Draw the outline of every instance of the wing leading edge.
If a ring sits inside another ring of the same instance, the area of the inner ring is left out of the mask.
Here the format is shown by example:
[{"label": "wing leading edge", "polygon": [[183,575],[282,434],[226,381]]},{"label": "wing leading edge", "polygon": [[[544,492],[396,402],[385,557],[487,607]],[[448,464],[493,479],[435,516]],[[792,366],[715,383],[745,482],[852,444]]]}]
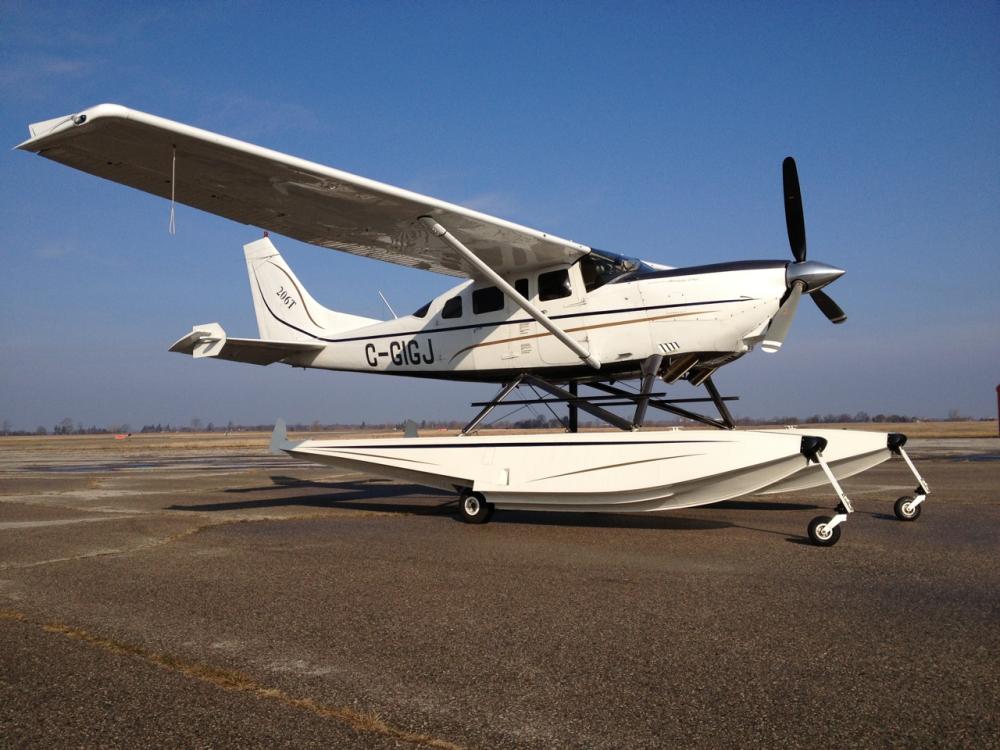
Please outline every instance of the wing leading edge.
[{"label": "wing leading edge", "polygon": [[[177,202],[319,246],[453,276],[475,277],[475,270],[444,242],[430,234],[418,220],[421,215],[433,216],[494,270],[504,275],[525,269],[572,262],[590,251],[588,247],[456,205],[207,131],[113,104],[102,104],[76,114],[29,125],[30,138],[17,147],[100,177],[169,199],[173,193]],[[177,184],[171,185],[173,168]]]}]

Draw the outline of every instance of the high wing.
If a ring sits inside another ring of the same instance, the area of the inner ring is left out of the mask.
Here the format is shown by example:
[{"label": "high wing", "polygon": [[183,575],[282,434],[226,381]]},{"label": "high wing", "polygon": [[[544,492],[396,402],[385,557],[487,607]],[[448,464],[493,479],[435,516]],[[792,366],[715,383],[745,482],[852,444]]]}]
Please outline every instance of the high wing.
[{"label": "high wing", "polygon": [[30,138],[17,147],[68,166],[215,214],[324,247],[453,276],[476,278],[478,272],[446,243],[431,234],[418,220],[423,215],[433,216],[491,268],[504,275],[521,270],[572,262],[590,251],[588,247],[462,207],[214,133],[113,104],[102,104],[72,115],[29,125]]}]

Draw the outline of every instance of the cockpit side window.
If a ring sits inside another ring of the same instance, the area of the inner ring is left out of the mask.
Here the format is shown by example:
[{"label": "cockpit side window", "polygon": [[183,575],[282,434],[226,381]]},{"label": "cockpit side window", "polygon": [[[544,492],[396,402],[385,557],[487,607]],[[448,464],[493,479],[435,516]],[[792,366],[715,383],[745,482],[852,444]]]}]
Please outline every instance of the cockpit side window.
[{"label": "cockpit side window", "polygon": [[538,276],[538,290],[539,300],[546,301],[563,298],[571,296],[572,292],[568,271],[564,269],[543,273]]},{"label": "cockpit side window", "polygon": [[523,297],[526,299],[530,299],[529,292],[529,283],[528,279],[525,278],[521,279],[517,279],[514,283],[515,290]]},{"label": "cockpit side window", "polygon": [[638,269],[642,263],[638,260],[603,251],[592,249],[590,253],[582,257],[579,262],[582,277],[587,293]]},{"label": "cockpit side window", "polygon": [[503,292],[494,286],[474,290],[472,293],[472,305],[474,314],[482,314],[502,310],[504,307],[505,298]]},{"label": "cockpit side window", "polygon": [[442,309],[441,317],[445,319],[459,318],[462,317],[462,300],[461,296],[455,296],[446,301]]}]

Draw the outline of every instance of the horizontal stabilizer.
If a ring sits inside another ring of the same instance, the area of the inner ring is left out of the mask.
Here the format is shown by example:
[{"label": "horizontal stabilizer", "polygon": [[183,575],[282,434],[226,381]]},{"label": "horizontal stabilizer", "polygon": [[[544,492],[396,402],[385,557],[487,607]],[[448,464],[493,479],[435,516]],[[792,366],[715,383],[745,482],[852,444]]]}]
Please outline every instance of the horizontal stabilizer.
[{"label": "horizontal stabilizer", "polygon": [[293,359],[295,364],[305,364],[312,360],[309,355],[317,353],[323,349],[325,345],[300,342],[229,338],[218,323],[196,325],[191,332],[174,343],[169,350],[173,352],[188,354],[196,358],[209,357],[260,365],[264,365]]}]

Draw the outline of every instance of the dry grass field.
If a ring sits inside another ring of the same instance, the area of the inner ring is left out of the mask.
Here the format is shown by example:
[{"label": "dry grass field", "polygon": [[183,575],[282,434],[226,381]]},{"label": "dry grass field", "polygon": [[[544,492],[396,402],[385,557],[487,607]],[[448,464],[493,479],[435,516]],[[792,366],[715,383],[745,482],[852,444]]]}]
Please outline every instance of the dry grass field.
[{"label": "dry grass field", "polygon": [[[122,459],[131,456],[141,457],[165,451],[172,454],[210,450],[254,453],[265,449],[271,436],[265,432],[238,432],[227,435],[221,432],[207,433],[165,433],[135,434],[119,441],[114,435],[22,436],[0,437],[0,445],[19,450],[88,452],[99,451],[104,455]],[[848,429],[887,432],[901,432],[912,438],[987,438],[998,437],[997,424],[991,421],[968,421],[946,422],[929,421],[910,423],[836,423],[815,425],[817,429]],[[374,438],[400,436],[400,431],[359,430],[337,432],[291,432],[293,439],[353,437]],[[523,430],[489,429],[479,434],[522,434],[528,432],[545,432],[541,430]],[[421,430],[420,436],[432,437],[453,436],[455,430]],[[698,429],[697,425],[683,429]]]},{"label": "dry grass field", "polygon": [[[832,423],[815,425],[817,429],[847,429],[882,432],[897,432],[905,434],[910,438],[929,439],[968,438],[991,438],[998,437],[998,426],[996,421],[925,421],[906,423]],[[811,425],[800,423],[799,427],[806,428]]]}]

